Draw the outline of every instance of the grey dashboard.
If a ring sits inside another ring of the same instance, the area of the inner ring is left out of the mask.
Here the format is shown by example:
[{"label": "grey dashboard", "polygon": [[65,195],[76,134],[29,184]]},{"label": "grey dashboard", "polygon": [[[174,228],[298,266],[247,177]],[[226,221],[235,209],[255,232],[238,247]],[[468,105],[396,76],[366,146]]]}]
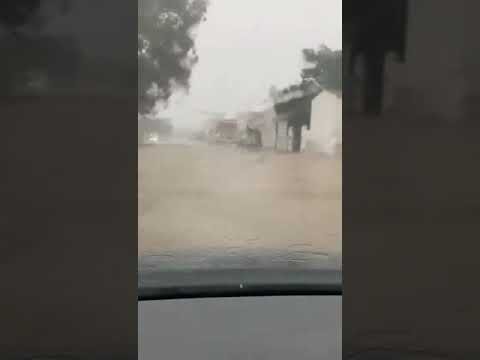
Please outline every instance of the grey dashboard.
[{"label": "grey dashboard", "polygon": [[301,360],[342,359],[342,296],[262,296],[256,297],[202,298],[141,301],[138,306],[138,358],[142,360],[165,359],[173,360],[180,359],[184,360],[249,359]]}]

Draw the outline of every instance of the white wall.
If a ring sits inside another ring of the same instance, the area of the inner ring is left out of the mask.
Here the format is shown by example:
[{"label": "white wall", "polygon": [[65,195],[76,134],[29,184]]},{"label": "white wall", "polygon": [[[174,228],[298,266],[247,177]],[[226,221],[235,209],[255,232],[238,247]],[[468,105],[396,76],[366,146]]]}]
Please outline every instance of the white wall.
[{"label": "white wall", "polygon": [[326,153],[333,155],[337,146],[342,143],[342,97],[327,91],[322,91],[312,102],[311,128],[309,131],[304,128],[303,137],[304,150]]}]

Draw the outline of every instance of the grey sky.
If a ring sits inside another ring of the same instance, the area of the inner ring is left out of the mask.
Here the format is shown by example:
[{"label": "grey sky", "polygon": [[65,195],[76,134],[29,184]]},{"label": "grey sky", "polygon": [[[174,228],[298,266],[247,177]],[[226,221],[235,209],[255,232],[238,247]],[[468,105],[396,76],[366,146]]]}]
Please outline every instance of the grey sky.
[{"label": "grey sky", "polygon": [[342,0],[212,0],[207,14],[207,21],[202,23],[197,31],[196,44],[200,60],[193,70],[189,95],[178,93],[171,100],[169,108],[163,114],[171,117],[177,127],[196,127],[201,124],[201,111],[235,112],[247,109],[266,99],[271,85],[284,86],[298,81],[302,64],[301,49],[307,47],[316,47],[322,43],[339,50],[342,46]]}]

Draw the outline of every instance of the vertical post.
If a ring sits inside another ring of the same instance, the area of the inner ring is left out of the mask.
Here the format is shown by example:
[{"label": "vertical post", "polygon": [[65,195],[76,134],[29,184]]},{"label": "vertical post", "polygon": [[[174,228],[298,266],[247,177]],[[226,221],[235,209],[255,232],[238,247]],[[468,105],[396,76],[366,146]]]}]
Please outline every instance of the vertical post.
[{"label": "vertical post", "polygon": [[289,137],[290,129],[292,127],[290,127],[288,122],[287,121],[286,128],[286,138],[285,136],[286,144],[286,149],[285,149],[288,153],[290,150],[290,135]]},{"label": "vertical post", "polygon": [[302,130],[302,126],[300,125],[295,125],[293,128],[293,137],[292,148],[292,152],[300,152],[301,150]]},{"label": "vertical post", "polygon": [[275,141],[274,148],[276,152],[278,149],[278,119],[276,119],[275,122]]}]

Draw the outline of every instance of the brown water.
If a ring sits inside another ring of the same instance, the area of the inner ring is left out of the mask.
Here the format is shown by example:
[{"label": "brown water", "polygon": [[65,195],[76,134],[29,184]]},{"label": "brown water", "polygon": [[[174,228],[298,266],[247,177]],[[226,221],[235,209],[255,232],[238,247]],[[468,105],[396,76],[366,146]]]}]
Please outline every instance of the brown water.
[{"label": "brown water", "polygon": [[165,254],[181,251],[223,249],[227,252],[258,251],[269,249],[294,251],[298,255],[303,252],[320,255],[341,254],[341,155],[330,158],[317,153],[281,154],[266,151],[252,152],[228,146],[164,144],[139,149],[138,197],[139,221],[138,246],[139,256],[150,254]]}]

